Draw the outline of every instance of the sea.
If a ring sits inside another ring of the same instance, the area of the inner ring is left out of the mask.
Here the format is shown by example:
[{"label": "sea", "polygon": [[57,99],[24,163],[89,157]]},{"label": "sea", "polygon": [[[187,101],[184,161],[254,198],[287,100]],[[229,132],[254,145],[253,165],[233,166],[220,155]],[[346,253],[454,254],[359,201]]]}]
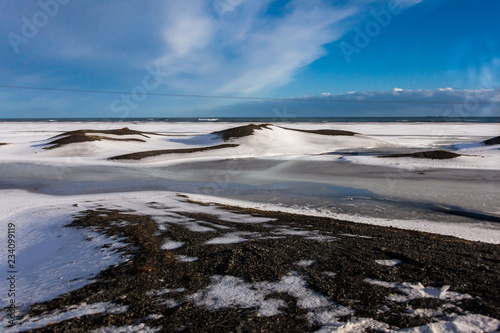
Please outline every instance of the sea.
[{"label": "sea", "polygon": [[232,122],[273,123],[286,122],[309,123],[351,122],[463,122],[486,123],[500,123],[500,117],[454,117],[429,116],[425,117],[157,117],[125,118],[4,118],[0,118],[0,122]]}]

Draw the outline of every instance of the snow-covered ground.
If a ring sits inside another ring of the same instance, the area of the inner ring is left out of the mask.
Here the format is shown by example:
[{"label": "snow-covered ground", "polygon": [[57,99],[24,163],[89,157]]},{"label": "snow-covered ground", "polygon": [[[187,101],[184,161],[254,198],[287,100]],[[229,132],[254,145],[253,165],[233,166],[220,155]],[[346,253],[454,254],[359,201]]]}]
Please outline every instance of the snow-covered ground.
[{"label": "snow-covered ground", "polygon": [[[497,147],[486,147],[477,144],[499,134],[498,124],[440,123],[324,123],[319,124],[285,123],[255,131],[254,135],[230,140],[239,147],[186,154],[172,154],[152,157],[139,161],[106,161],[107,158],[128,153],[165,149],[195,148],[221,144],[222,140],[209,133],[233,127],[248,125],[244,123],[106,123],[78,122],[20,123],[0,123],[0,142],[9,144],[2,147],[0,153],[4,162],[30,162],[63,165],[102,164],[109,165],[127,165],[134,164],[138,166],[165,165],[189,161],[214,160],[229,158],[263,158],[324,160],[333,161],[338,159],[340,155],[320,155],[327,153],[376,149],[380,150],[422,148],[436,149],[437,147],[457,144],[458,152],[467,155],[452,160],[438,161],[407,159],[380,159],[373,156],[347,156],[346,161],[366,164],[385,165],[410,168],[415,167],[474,168],[499,169],[500,159]],[[149,139],[139,135],[127,135],[121,136],[105,134],[100,135],[112,138],[131,139],[141,139],[147,142],[100,141],[76,143],[51,150],[43,150],[43,145],[49,142],[49,138],[67,131],[83,129],[103,130],[116,129],[126,127],[135,130],[162,134],[162,136],[149,135]],[[288,130],[281,127],[312,130],[323,129],[332,129],[352,131],[359,134],[355,136],[327,136]]]},{"label": "snow-covered ground", "polygon": [[[222,229],[224,235],[205,242],[206,246],[217,244],[235,244],[254,239],[277,239],[289,237],[300,237],[319,242],[331,242],[339,239],[326,233],[297,225],[287,227],[271,225],[275,219],[259,217],[228,211],[213,205],[201,205],[190,202],[176,193],[162,192],[135,192],[61,197],[27,192],[23,190],[0,190],[2,225],[12,221],[16,224],[18,275],[17,283],[20,293],[17,300],[24,308],[35,302],[49,300],[91,282],[94,275],[107,267],[128,259],[117,252],[124,244],[118,239],[111,239],[90,231],[63,227],[77,214],[88,209],[109,208],[151,216],[162,231],[174,225],[200,234]],[[341,318],[354,315],[353,309],[335,303],[326,296],[308,288],[307,283],[297,271],[291,271],[278,281],[249,283],[243,279],[228,275],[211,277],[211,283],[197,292],[186,296],[184,302],[192,302],[197,306],[214,311],[236,307],[243,308],[257,308],[257,316],[266,317],[278,315],[287,307],[284,301],[268,296],[278,293],[287,294],[296,299],[298,307],[308,311],[306,316],[311,323],[323,326],[320,332],[377,329],[390,332],[389,326],[369,318],[358,318],[345,323]],[[497,329],[500,322],[493,318],[476,314],[462,312],[446,317],[444,313],[451,313],[443,307],[428,314],[426,309],[416,309],[407,315],[449,318],[425,326],[413,328],[408,331],[454,332]],[[5,318],[1,325],[7,331],[18,331],[42,326],[76,317],[101,313],[115,314],[127,311],[127,307],[110,303],[95,303],[69,307],[39,316],[22,318],[15,330],[7,329]],[[399,283],[367,279],[365,283],[401,290],[402,294],[389,296],[390,301],[402,303],[421,298],[435,298],[448,302],[442,306],[454,307],[454,302],[471,298],[471,295],[448,291],[449,286],[435,287],[403,281]],[[485,232],[481,227],[453,225],[447,230],[432,230],[443,234],[452,235],[471,240],[500,243],[500,230]],[[312,212],[269,205],[263,206],[248,202],[229,201],[218,198],[198,195],[187,195],[191,199],[208,203],[217,202],[251,208],[309,214],[319,216],[330,216],[326,213]],[[227,226],[201,221],[181,215],[177,212],[211,215],[235,225],[261,224],[268,229],[268,234],[238,231]],[[161,300],[168,309],[180,304],[168,296],[173,293],[185,292],[183,288],[173,289],[166,288],[161,290],[152,290],[148,294],[158,297],[167,297]],[[169,251],[182,249],[183,243],[165,238],[162,249]],[[398,227],[428,231],[429,225],[416,222]],[[400,260],[376,260],[377,264],[393,267],[402,264]],[[295,262],[296,268],[306,268],[315,264],[315,259]],[[108,327],[101,331],[119,332],[134,328]],[[192,262],[198,260],[184,255],[177,255],[180,262]],[[354,221],[379,225],[386,225],[377,221],[367,219]],[[340,234],[341,238],[361,237],[353,234]],[[1,295],[2,307],[9,302],[5,295]],[[0,261],[6,264],[6,253],[0,253]],[[6,239],[6,228],[2,228],[0,237]],[[324,272],[325,276],[334,277],[334,272]],[[2,280],[2,289],[7,290],[7,282]],[[115,221],[119,225],[126,226],[126,221]],[[137,324],[144,330],[151,329],[143,324]],[[101,246],[111,242],[113,246],[106,248]]]},{"label": "snow-covered ground", "polygon": [[[499,124],[443,123],[288,123],[255,130],[253,134],[225,142],[211,132],[248,124],[244,123],[177,123],[3,122],[0,126],[0,155],[0,238],[7,239],[7,224],[15,223],[17,286],[17,303],[24,309],[37,302],[47,301],[92,282],[99,271],[130,259],[119,251],[126,245],[122,239],[110,239],[92,230],[65,228],[77,213],[100,206],[118,208],[152,216],[161,231],[174,224],[194,232],[209,234],[215,230],[225,232],[204,242],[208,246],[239,244],[254,239],[277,239],[295,236],[320,242],[336,241],[332,235],[299,228],[276,228],[266,234],[238,230],[222,225],[190,219],[175,212],[209,214],[221,220],[243,225],[272,223],[272,219],[228,212],[211,205],[203,206],[188,203],[176,197],[176,192],[182,192],[195,201],[340,219],[353,222],[421,231],[452,236],[471,241],[500,244],[500,211],[496,203],[500,198],[500,145],[486,146],[480,142],[499,135]],[[337,321],[344,312],[326,298],[308,289],[297,272],[291,271],[282,280],[265,284],[251,284],[232,276],[213,276],[210,285],[187,298],[199,306],[214,309],[236,306],[244,308],[259,305],[259,315],[268,316],[280,313],[283,301],[266,297],[270,294],[280,292],[294,296],[306,309],[311,303],[310,321],[323,325],[325,329],[346,330],[366,327],[386,329],[370,319],[347,323]],[[101,135],[115,139],[140,139],[146,142],[100,141],[76,143],[49,150],[43,149],[51,137],[67,131],[84,129],[109,130],[123,127],[161,135]],[[21,327],[27,329],[81,315],[127,310],[115,305],[105,303],[80,306],[42,318],[26,318]],[[421,331],[465,330],[474,331],[474,325],[485,330],[499,325],[494,319],[472,314],[452,316],[448,321],[434,323],[417,329]],[[140,160],[107,160],[114,156],[145,151],[204,147],[233,142],[237,147],[184,154],[161,155]],[[403,281],[398,284],[375,280],[366,281],[371,284],[389,288],[400,288],[408,297],[468,297]],[[437,149],[443,149],[464,155],[450,160],[433,160],[410,158],[379,158],[375,155]],[[281,127],[310,130],[329,129],[354,131],[356,136],[328,136],[289,130]],[[182,250],[185,243],[165,237],[161,248],[167,251]],[[100,331],[158,330],[139,324],[133,327],[108,327]],[[397,268],[401,261],[380,258],[378,265]],[[199,258],[177,253],[176,258],[181,262],[195,262]],[[2,271],[7,271],[7,251],[0,252]],[[315,263],[313,259],[296,263],[298,267],[307,267]],[[8,305],[9,299],[3,294],[0,299],[0,308]],[[8,290],[9,280],[1,279],[1,290]],[[160,208],[150,205],[152,201],[162,203]],[[151,191],[152,183],[163,190]],[[43,193],[62,193],[67,195],[47,195]],[[285,197],[282,187],[289,191]],[[345,234],[341,237],[359,237]]]},{"label": "snow-covered ground", "polygon": [[[255,130],[252,135],[225,141],[210,133],[234,127],[248,125],[244,123],[170,123],[148,122],[135,123],[77,122],[2,122],[0,126],[0,143],[8,143],[0,146],[0,187],[4,182],[3,188],[28,188],[35,191],[44,180],[57,180],[60,184],[52,185],[60,189],[67,187],[66,191],[79,193],[92,182],[98,182],[103,186],[92,191],[112,191],[117,187],[130,191],[150,182],[194,181],[225,188],[229,183],[244,184],[268,184],[272,181],[291,182],[312,182],[367,190],[385,197],[395,196],[416,202],[427,199],[441,205],[485,211],[489,214],[500,213],[491,203],[498,199],[497,173],[500,169],[500,145],[487,146],[479,143],[499,134],[499,124],[465,123],[285,123]],[[72,130],[87,129],[102,131],[126,127],[134,130],[160,134],[124,135],[101,134],[110,138],[129,138],[145,140],[145,142],[108,140],[74,143],[48,150],[43,149],[53,136]],[[138,160],[107,160],[111,156],[155,150],[195,148],[216,145],[222,143],[233,143],[239,146],[191,153],[161,155]],[[410,158],[380,158],[375,155],[415,151],[445,149],[464,155],[453,159],[441,160]],[[331,129],[352,131],[360,134],[353,136],[331,136],[293,131],[282,127],[308,130]],[[371,166],[390,168],[378,172],[383,179],[373,179]],[[231,165],[210,165],[202,172],[203,165],[198,163],[221,162],[233,160]],[[430,174],[415,181],[411,171]],[[258,166],[265,161],[275,161],[266,169]],[[176,191],[192,192],[187,186]],[[347,174],[350,166],[357,174]],[[453,170],[466,170],[466,175]],[[364,170],[354,165],[367,166]],[[75,185],[73,181],[86,182]],[[59,193],[53,189],[48,193]],[[170,183],[165,188],[172,188]]]},{"label": "snow-covered ground", "polygon": [[[500,242],[496,235],[495,219],[500,219],[498,207],[495,203],[500,199],[498,180],[500,169],[500,145],[487,146],[479,143],[499,134],[499,124],[467,123],[282,123],[255,130],[253,134],[225,142],[212,132],[249,124],[243,123],[197,123],[123,122],[117,123],[95,122],[2,122],[0,126],[0,143],[8,143],[0,147],[0,188],[21,188],[48,193],[92,193],[151,189],[156,184],[168,190],[216,195],[244,201],[231,203],[268,209],[278,209],[275,205],[309,214],[320,214],[354,221],[455,235],[467,239]],[[52,137],[67,131],[86,129],[104,131],[123,127],[154,134],[138,135],[101,134],[106,137],[142,139],[146,142],[100,141],[75,143],[49,150],[43,149]],[[178,149],[202,147],[233,142],[237,147],[183,154],[168,154],[132,161],[128,160],[112,161],[106,158],[123,154],[162,149]],[[382,158],[362,152],[407,152],[416,149],[423,150],[442,149],[452,150],[465,156],[446,160],[435,160],[411,158]],[[332,136],[294,131],[285,128],[308,130],[331,129],[351,131],[360,134],[353,136]],[[433,218],[418,212],[428,206],[432,206]],[[248,186],[260,185],[258,195],[249,194]],[[450,222],[450,216],[461,223],[454,226],[440,221]],[[285,199],[279,191],[280,187],[289,188]],[[481,223],[472,223],[471,216],[480,216]],[[460,213],[452,215],[440,212],[446,210]],[[356,202],[340,200],[342,196]],[[471,233],[470,228],[483,230]],[[398,206],[406,206],[407,213]],[[257,204],[248,203],[254,198]]]},{"label": "snow-covered ground", "polygon": [[[15,226],[15,258],[16,284],[19,288],[16,293],[16,300],[21,307],[25,308],[34,303],[50,300],[69,291],[77,289],[91,282],[94,276],[105,268],[127,260],[127,256],[121,255],[118,250],[125,245],[120,239],[110,239],[90,230],[69,228],[63,227],[73,221],[74,215],[90,205],[81,204],[77,207],[73,205],[78,202],[73,199],[65,199],[15,190],[2,190],[0,195],[2,204],[0,216],[0,222],[2,226],[1,234],[3,239],[7,239],[7,225],[12,222]],[[10,253],[3,251],[0,255],[2,266],[2,271],[9,271],[7,257]],[[9,301],[5,293],[0,300],[0,308],[7,306]],[[2,290],[9,290],[9,281],[3,278],[0,282]]]}]

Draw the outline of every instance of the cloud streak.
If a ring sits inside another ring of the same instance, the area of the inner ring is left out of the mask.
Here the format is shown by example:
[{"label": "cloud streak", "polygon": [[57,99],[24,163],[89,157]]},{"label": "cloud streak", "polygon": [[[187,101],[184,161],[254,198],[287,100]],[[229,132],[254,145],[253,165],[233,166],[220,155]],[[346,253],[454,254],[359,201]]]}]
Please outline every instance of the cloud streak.
[{"label": "cloud streak", "polygon": [[355,3],[337,7],[326,1],[315,0],[307,1],[293,0],[280,10],[284,13],[279,16],[270,15],[269,12],[272,1],[243,1],[227,0],[227,6],[219,6],[214,14],[206,0],[195,0],[188,3],[168,3],[166,10],[168,23],[163,27],[166,47],[165,54],[155,61],[171,73],[172,77],[169,87],[178,91],[201,91],[220,94],[250,94],[279,86],[290,82],[296,72],[326,54],[323,46],[341,37],[351,26],[351,19],[361,12],[362,7]]}]

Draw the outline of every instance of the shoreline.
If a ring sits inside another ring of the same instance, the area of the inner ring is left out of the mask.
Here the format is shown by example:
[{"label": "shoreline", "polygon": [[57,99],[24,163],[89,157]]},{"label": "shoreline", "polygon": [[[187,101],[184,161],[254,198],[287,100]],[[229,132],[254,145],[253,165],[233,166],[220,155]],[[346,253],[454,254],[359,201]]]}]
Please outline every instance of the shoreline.
[{"label": "shoreline", "polygon": [[[500,232],[498,147],[484,142],[496,142],[499,128],[493,123],[297,123],[293,126],[249,125],[234,127],[236,123],[138,123],[116,129],[116,123],[53,122],[43,128],[37,123],[0,123],[0,142],[10,143],[1,147],[0,180],[1,224],[15,226],[16,245],[18,323],[11,331],[26,329],[41,331],[135,330],[150,331],[327,331],[345,329],[385,332],[402,329],[411,331],[452,326],[488,331],[500,328],[500,260]],[[376,158],[384,154],[411,154],[437,150],[452,151],[462,155],[444,161],[409,157]],[[108,157],[132,154],[150,154],[157,151],[174,153],[152,157],[140,161],[112,162]],[[234,147],[211,151],[205,148],[225,140]],[[55,137],[65,145],[48,150]],[[3,263],[8,255],[4,250],[0,255]],[[10,300],[0,297],[2,307]],[[0,285],[8,287],[5,278]],[[5,227],[0,232],[7,238]]]},{"label": "shoreline", "polygon": [[[274,331],[278,330],[309,331],[349,325],[386,331],[420,326],[449,320],[480,321],[483,328],[500,325],[500,309],[499,245],[465,241],[452,237],[355,223],[333,219],[210,204],[192,201],[182,194],[168,198],[159,196],[144,201],[150,212],[131,210],[118,201],[95,201],[98,205],[93,208],[81,207],[67,227],[96,232],[108,238],[119,238],[126,246],[115,250],[131,259],[110,267],[99,273],[92,283],[47,302],[34,304],[20,323],[28,328],[44,318],[53,318],[54,323],[33,331],[42,332],[87,331],[104,327],[124,327],[139,324],[168,331],[181,328],[185,331],[237,330],[239,326],[253,330]],[[109,314],[100,312],[57,322],[55,313],[66,312],[76,304],[110,304],[125,311]],[[153,211],[175,212],[176,217],[161,221],[151,215]],[[189,227],[188,221],[199,221],[206,229]],[[176,202],[182,206],[169,208]],[[262,308],[267,304],[274,310]],[[260,301],[252,304],[252,298]]]}]

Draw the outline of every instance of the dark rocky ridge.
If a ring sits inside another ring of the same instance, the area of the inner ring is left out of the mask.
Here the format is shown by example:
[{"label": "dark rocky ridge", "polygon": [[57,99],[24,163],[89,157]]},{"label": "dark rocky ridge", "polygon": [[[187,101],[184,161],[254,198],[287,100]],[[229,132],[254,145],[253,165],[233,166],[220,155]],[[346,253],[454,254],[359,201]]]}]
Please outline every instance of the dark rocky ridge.
[{"label": "dark rocky ridge", "polygon": [[384,158],[397,158],[406,157],[426,159],[440,159],[438,160],[446,159],[450,159],[455,158],[462,155],[442,150],[436,150],[434,151],[429,151],[410,153],[400,154],[382,155],[377,157]]},{"label": "dark rocky ridge", "polygon": [[234,138],[239,138],[252,135],[255,130],[269,129],[269,126],[272,126],[272,124],[262,124],[258,125],[254,124],[247,125],[241,126],[211,133],[214,134],[219,138],[226,142]]},{"label": "dark rocky ridge", "polygon": [[[223,139],[223,141],[228,141],[235,138],[239,138],[252,135],[255,130],[270,129],[269,126],[275,126],[272,124],[262,124],[258,125],[254,124],[248,124],[250,125],[241,126],[211,133],[217,135],[217,137]],[[300,132],[322,135],[335,136],[352,136],[358,133],[348,131],[338,130],[323,129],[317,130],[310,130],[294,129],[285,127],[277,126],[283,129]]]},{"label": "dark rocky ridge", "polygon": [[222,144],[220,145],[210,146],[206,147],[192,148],[174,149],[162,150],[156,150],[140,152],[126,154],[112,157],[108,158],[110,160],[138,160],[150,157],[169,154],[183,154],[199,152],[213,150],[228,148],[240,146],[237,144]]},{"label": "dark rocky ridge", "polygon": [[125,138],[123,139],[107,137],[102,135],[94,135],[97,134],[122,135],[138,135],[146,138],[150,138],[145,134],[153,135],[157,135],[159,134],[131,130],[125,127],[121,129],[105,130],[90,130],[88,129],[65,132],[51,138],[52,139],[44,149],[48,150],[61,147],[69,144],[83,142],[88,142],[105,140],[114,141],[126,141],[145,142],[145,140],[136,138]]},{"label": "dark rocky ridge", "polygon": [[102,130],[95,130],[87,129],[71,131],[65,132],[61,134],[55,136],[52,138],[62,137],[60,136],[77,135],[86,135],[90,133],[96,133],[116,135],[139,135],[148,138],[150,137],[145,134],[154,135],[160,135],[160,134],[149,132],[143,132],[129,129],[128,127],[125,127],[120,129]]},{"label": "dark rocky ridge", "polygon": [[289,130],[307,133],[322,135],[333,136],[353,136],[360,133],[350,132],[352,131],[336,130],[327,129],[311,130],[295,129],[283,127],[280,126],[281,128]]},{"label": "dark rocky ridge", "polygon": [[484,141],[482,142],[486,145],[499,145],[500,143],[500,136],[498,136]]}]

